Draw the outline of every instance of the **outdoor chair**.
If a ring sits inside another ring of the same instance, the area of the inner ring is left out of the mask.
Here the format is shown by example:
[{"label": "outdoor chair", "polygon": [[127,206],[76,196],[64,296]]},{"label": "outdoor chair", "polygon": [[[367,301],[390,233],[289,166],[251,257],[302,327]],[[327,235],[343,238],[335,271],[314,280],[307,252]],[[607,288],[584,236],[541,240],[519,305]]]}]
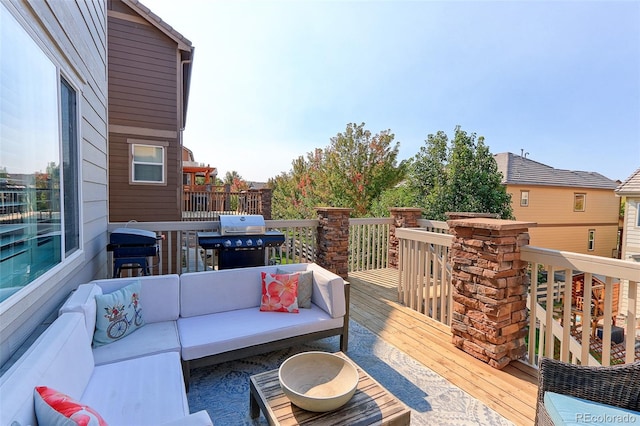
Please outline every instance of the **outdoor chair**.
[{"label": "outdoor chair", "polygon": [[[590,303],[591,307],[591,325],[592,336],[596,335],[598,324],[605,319],[604,313],[605,311],[605,288],[603,284],[595,284],[592,288],[591,297],[585,297],[584,292],[584,285],[583,281],[574,279],[572,289],[572,298],[571,302],[572,308],[572,324],[577,326],[577,317],[582,317],[585,303]],[[616,326],[616,318],[619,312],[620,288],[620,283],[618,282],[613,284],[612,299],[612,312],[611,321],[612,325]],[[582,318],[580,318],[580,322],[582,323]]]},{"label": "outdoor chair", "polygon": [[630,415],[640,419],[640,362],[613,366],[579,366],[548,358],[543,357],[540,362],[539,373],[539,383],[536,412],[536,425],[558,426],[552,419],[550,413],[551,407],[545,407],[545,393],[551,392],[571,399],[564,399],[562,408],[565,413],[572,408],[576,406],[574,424],[582,416],[589,415],[596,416],[606,414],[611,416],[618,415],[629,415],[629,412],[619,410],[620,408],[633,411]]}]

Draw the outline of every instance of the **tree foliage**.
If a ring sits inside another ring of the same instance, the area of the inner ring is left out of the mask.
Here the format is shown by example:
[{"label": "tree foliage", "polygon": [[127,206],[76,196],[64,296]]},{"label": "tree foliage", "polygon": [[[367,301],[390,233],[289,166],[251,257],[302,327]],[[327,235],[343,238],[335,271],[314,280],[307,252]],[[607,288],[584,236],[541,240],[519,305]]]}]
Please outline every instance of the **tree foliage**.
[{"label": "tree foliage", "polygon": [[441,131],[427,136],[426,144],[415,157],[409,174],[409,186],[415,194],[418,205],[424,209],[424,216],[435,220],[446,220],[446,212],[467,212],[496,213],[502,218],[512,218],[511,198],[502,182],[502,176],[498,169],[494,158],[485,144],[483,137],[476,137],[475,133],[468,134],[457,125],[451,145],[446,134]]},{"label": "tree foliage", "polygon": [[345,130],[330,139],[330,145],[323,150],[319,149],[293,161],[291,171],[280,175],[269,182],[273,189],[272,216],[279,218],[312,218],[315,214],[314,208],[320,206],[345,207],[354,208],[354,216],[362,217],[370,214],[372,206],[384,191],[394,186],[404,178],[406,170],[406,163],[397,161],[399,142],[394,143],[394,135],[388,130],[373,134],[361,124],[349,123]]},{"label": "tree foliage", "polygon": [[235,171],[227,171],[224,178],[223,183],[230,185],[230,192],[238,192],[245,191],[249,189],[249,185],[241,176],[238,172],[234,170]]}]

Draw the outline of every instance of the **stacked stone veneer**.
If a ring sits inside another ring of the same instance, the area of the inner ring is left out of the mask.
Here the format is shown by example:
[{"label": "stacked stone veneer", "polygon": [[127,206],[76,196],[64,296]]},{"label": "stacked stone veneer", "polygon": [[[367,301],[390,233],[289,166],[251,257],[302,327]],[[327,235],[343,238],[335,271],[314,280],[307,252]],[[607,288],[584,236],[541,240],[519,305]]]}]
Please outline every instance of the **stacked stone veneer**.
[{"label": "stacked stone veneer", "polygon": [[317,231],[317,248],[316,263],[328,270],[340,276],[344,279],[348,278],[349,235],[349,219],[352,208],[317,207],[316,210],[318,214],[319,225]]},{"label": "stacked stone veneer", "polygon": [[265,220],[272,220],[272,189],[268,188],[263,188],[259,190],[260,192],[260,200],[261,204],[260,209],[261,213]]},{"label": "stacked stone veneer", "polygon": [[398,269],[399,255],[399,240],[396,236],[395,230],[398,228],[414,228],[418,227],[417,220],[421,218],[422,210],[418,208],[390,208],[390,215],[393,220],[390,226],[389,233],[388,260],[389,267],[392,268]]},{"label": "stacked stone veneer", "polygon": [[528,228],[536,224],[531,223],[483,218],[471,218],[447,221],[454,239],[450,253],[450,260],[452,267],[453,307],[452,324],[453,342],[458,348],[498,369],[505,367],[513,360],[521,358],[526,352],[525,340],[527,321],[526,292],[528,281],[526,273],[527,263],[520,260],[520,247],[529,244]]}]

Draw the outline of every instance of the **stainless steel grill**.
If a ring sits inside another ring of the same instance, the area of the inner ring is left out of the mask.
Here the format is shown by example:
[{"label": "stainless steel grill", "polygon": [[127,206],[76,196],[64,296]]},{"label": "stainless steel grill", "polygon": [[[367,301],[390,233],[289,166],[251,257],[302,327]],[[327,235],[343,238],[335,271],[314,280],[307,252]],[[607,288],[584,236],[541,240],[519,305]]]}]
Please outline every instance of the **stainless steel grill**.
[{"label": "stainless steel grill", "polygon": [[265,265],[265,249],[269,247],[277,247],[283,244],[285,239],[283,233],[275,231],[267,231],[263,215],[220,215],[220,232],[199,232],[197,236],[199,245],[205,250],[210,249],[218,252],[218,269],[227,269]]}]

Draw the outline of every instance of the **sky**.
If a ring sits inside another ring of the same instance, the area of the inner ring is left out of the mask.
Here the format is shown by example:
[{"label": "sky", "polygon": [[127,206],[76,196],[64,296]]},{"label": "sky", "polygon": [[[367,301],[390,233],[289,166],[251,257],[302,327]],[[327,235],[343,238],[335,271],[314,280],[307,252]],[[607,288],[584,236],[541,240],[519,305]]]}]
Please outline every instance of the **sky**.
[{"label": "sky", "polygon": [[345,130],[348,123],[364,124],[373,134],[390,129],[399,145],[399,160],[413,158],[429,135],[443,130],[451,138],[456,127],[484,138],[492,153],[512,152],[555,168],[596,172],[614,180],[624,180],[640,167],[640,1],[396,1],[140,0],[192,43],[195,49],[184,145],[193,151],[196,161],[217,167],[219,178],[234,170],[247,181],[264,181],[291,170],[292,160],[330,144],[330,139]]}]

